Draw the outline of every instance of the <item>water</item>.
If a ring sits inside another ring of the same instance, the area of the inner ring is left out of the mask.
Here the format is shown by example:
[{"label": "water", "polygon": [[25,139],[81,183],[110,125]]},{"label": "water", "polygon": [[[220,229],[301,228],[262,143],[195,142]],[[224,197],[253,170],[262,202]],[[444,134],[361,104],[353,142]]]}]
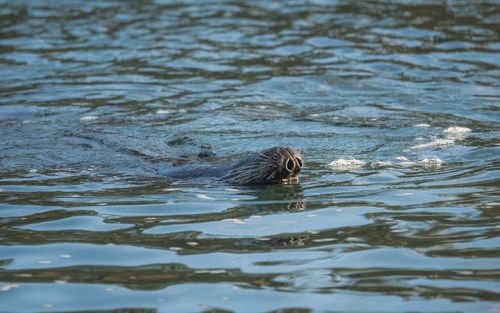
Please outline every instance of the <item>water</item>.
[{"label": "water", "polygon": [[[66,311],[213,312],[500,312],[499,250],[500,156],[500,4],[494,1],[61,1],[0,1],[0,312]],[[277,145],[290,145],[301,150],[305,164],[298,184],[267,187],[232,186],[205,180],[172,181],[156,174],[159,165],[214,161],[198,158],[199,151],[215,150],[220,160],[236,158]]]}]

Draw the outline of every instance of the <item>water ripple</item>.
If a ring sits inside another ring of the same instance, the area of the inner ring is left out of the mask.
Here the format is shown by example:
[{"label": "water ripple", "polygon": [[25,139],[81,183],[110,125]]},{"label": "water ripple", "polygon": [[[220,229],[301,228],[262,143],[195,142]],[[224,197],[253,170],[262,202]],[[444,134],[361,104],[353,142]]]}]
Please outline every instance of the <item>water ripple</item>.
[{"label": "water ripple", "polygon": [[[349,311],[498,312],[499,161],[500,35],[498,27],[499,7],[496,1],[308,1],[154,1],[126,2],[113,0],[57,2],[0,0],[0,311],[93,311],[114,310],[199,312],[212,310],[245,311],[277,312],[282,311]],[[227,161],[277,144],[300,148],[306,164],[298,184],[260,188],[227,185],[205,180],[170,181],[158,175],[157,168],[193,162]],[[199,158],[200,150],[217,152],[215,159]]]}]

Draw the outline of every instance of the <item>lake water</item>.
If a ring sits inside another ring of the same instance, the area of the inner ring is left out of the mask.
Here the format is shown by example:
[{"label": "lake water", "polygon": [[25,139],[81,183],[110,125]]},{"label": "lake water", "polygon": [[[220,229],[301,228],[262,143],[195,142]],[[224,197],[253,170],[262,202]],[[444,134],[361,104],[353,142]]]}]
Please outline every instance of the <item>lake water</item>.
[{"label": "lake water", "polygon": [[[323,1],[113,1],[1,0],[0,5],[0,312],[469,312],[500,312],[500,5],[499,1]],[[280,145],[300,149],[305,165],[296,184],[260,187],[231,185],[205,179],[173,180],[157,175],[159,165],[224,161]],[[217,158],[199,158],[199,152],[214,149]]]}]

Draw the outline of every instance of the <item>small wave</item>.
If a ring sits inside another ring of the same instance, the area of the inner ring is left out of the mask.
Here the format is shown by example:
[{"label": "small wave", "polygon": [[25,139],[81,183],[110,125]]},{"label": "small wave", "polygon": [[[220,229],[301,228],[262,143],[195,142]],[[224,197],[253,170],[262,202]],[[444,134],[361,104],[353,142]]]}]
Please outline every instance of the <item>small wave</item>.
[{"label": "small wave", "polygon": [[206,200],[216,200],[215,198],[207,196],[203,194],[198,194],[195,196],[199,199]]},{"label": "small wave", "polygon": [[404,157],[397,157],[396,159],[402,162],[394,163],[390,161],[385,161],[377,160],[372,162],[354,159],[343,159],[343,158],[335,160],[329,163],[328,166],[333,169],[340,170],[353,170],[369,168],[372,169],[377,169],[389,167],[393,166],[400,167],[412,167],[416,166],[431,167],[439,167],[443,164],[442,160],[436,157],[426,158],[418,161],[409,161]]},{"label": "small wave", "polygon": [[447,136],[448,138],[457,139],[462,139],[464,134],[471,131],[471,129],[465,127],[453,126],[454,127],[450,127],[443,131]]},{"label": "small wave", "polygon": [[453,126],[454,127],[450,127],[445,130],[444,129],[444,133],[446,133],[454,135],[461,135],[463,134],[471,131],[471,129],[465,127]]},{"label": "small wave", "polygon": [[410,167],[415,165],[415,162],[409,161],[403,161],[405,162],[401,162],[399,165],[403,167]]},{"label": "small wave", "polygon": [[341,158],[333,161],[328,164],[328,166],[335,169],[344,170],[359,169],[365,166],[366,162],[361,160],[353,159],[355,158],[349,159],[345,159]]},{"label": "small wave", "polygon": [[349,170],[365,168],[379,168],[388,167],[394,164],[390,161],[384,161],[378,160],[371,162],[360,160],[354,159],[341,159],[343,158],[332,161],[328,165],[329,167],[340,170]]},{"label": "small wave", "polygon": [[422,123],[414,125],[414,127],[418,127],[425,128],[430,127],[430,125],[425,123]]},{"label": "small wave", "polygon": [[99,118],[98,116],[84,116],[79,119],[83,121],[88,121],[95,120]]},{"label": "small wave", "polygon": [[454,140],[448,139],[437,139],[428,143],[421,144],[410,147],[410,149],[420,149],[436,147],[442,147],[449,146],[454,144]]},{"label": "small wave", "polygon": [[443,161],[440,159],[436,157],[432,158],[426,158],[418,162],[421,164],[425,167],[439,167],[442,165]]},{"label": "small wave", "polygon": [[370,163],[369,166],[372,168],[380,168],[387,167],[392,165],[392,162],[388,161],[385,161],[377,160],[375,161]]}]

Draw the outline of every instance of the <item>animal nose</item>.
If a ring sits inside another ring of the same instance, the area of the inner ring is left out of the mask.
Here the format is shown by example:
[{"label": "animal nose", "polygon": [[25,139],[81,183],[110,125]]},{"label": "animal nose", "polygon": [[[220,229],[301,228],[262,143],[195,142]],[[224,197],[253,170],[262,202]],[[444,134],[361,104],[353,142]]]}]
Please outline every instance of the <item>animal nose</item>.
[{"label": "animal nose", "polygon": [[302,169],[303,165],[302,159],[299,157],[292,157],[286,159],[283,165],[285,170],[292,175],[297,175],[300,171]]},{"label": "animal nose", "polygon": [[293,159],[292,158],[288,158],[284,164],[284,166],[287,172],[292,173],[295,168],[295,163]]},{"label": "animal nose", "polygon": [[303,163],[301,158],[300,157],[296,157],[295,159],[295,163],[297,168],[297,172],[301,170],[303,166]]},{"label": "animal nose", "polygon": [[301,170],[303,166],[303,163],[301,158],[299,157],[294,157],[295,164],[295,168],[293,173],[292,175],[296,176]]}]

